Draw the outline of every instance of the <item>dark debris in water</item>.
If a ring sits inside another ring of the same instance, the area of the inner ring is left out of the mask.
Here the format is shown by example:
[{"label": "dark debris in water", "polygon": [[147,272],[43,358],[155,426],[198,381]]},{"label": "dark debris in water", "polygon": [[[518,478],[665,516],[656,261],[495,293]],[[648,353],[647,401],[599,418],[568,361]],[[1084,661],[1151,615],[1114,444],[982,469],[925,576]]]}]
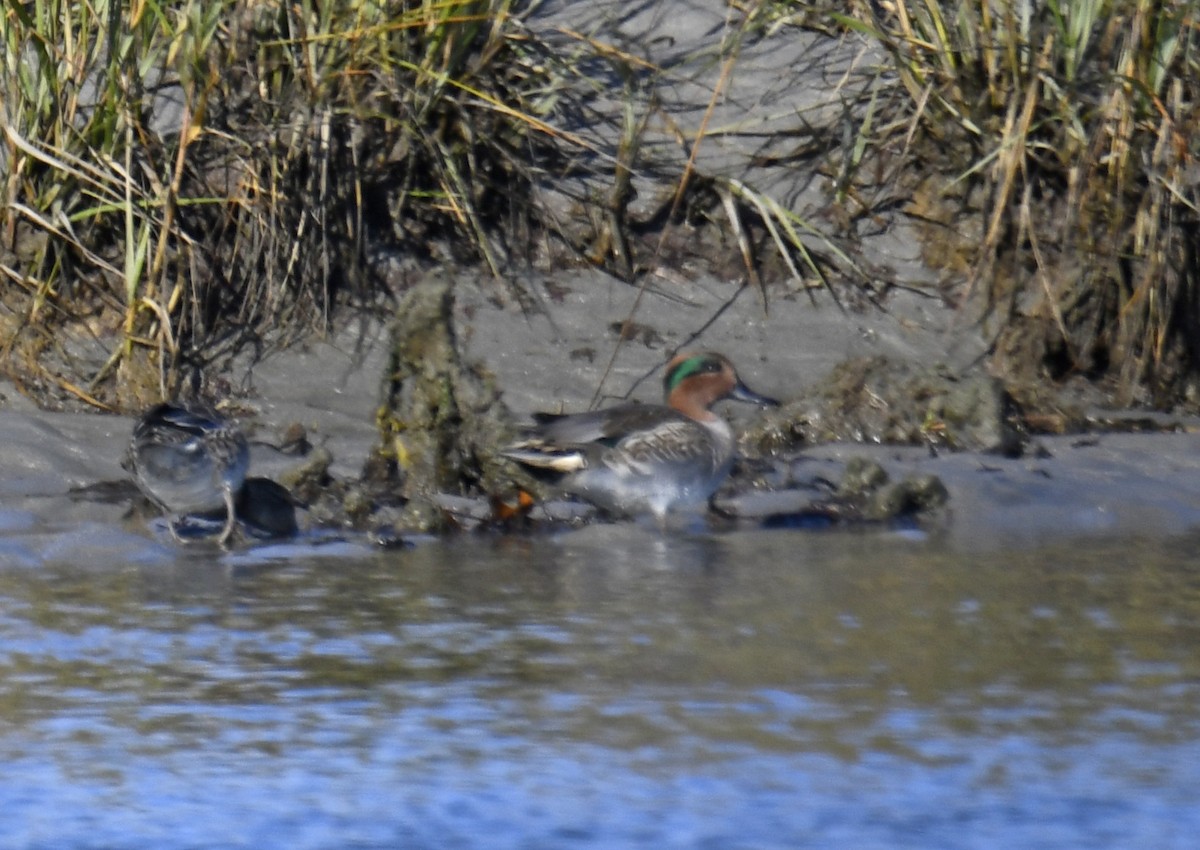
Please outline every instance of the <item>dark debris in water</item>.
[{"label": "dark debris in water", "polygon": [[[302,507],[285,488],[275,481],[261,477],[247,477],[234,502],[237,521],[237,530],[246,540],[258,542],[288,540],[300,533],[295,508]],[[215,540],[222,532],[225,521],[224,509],[178,517],[172,523],[174,534],[180,540],[192,542]],[[135,506],[135,512],[142,510]]]},{"label": "dark debris in water", "polygon": [[827,513],[816,508],[789,513],[773,514],[763,518],[761,525],[766,529],[781,529],[811,531],[817,531],[831,528],[837,524],[838,520]]}]

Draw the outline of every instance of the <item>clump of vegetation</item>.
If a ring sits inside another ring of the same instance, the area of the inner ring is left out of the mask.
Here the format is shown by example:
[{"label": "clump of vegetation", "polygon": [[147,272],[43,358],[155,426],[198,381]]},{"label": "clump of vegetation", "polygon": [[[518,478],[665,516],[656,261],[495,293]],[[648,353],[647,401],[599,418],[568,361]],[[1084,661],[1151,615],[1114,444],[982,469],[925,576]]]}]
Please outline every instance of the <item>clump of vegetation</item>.
[{"label": "clump of vegetation", "polygon": [[170,391],[184,365],[213,359],[269,329],[303,332],[323,325],[340,299],[372,300],[390,291],[369,255],[394,250],[411,259],[473,256],[497,269],[505,233],[519,230],[534,161],[553,161],[557,143],[543,115],[549,62],[541,62],[538,44],[526,38],[511,0],[447,0],[432,2],[225,0],[79,4],[56,0],[3,5],[3,122],[0,272],[11,283],[0,302],[0,342],[9,374],[36,392],[55,388],[99,404],[131,405]]},{"label": "clump of vegetation", "polygon": [[1103,0],[995,3],[990,0],[897,0],[879,7],[863,4],[841,22],[871,35],[888,49],[913,106],[912,143],[915,170],[929,176],[918,192],[919,212],[943,224],[929,235],[948,262],[956,254],[968,271],[968,294],[983,292],[996,333],[994,365],[1014,379],[1081,375],[1109,382],[1115,401],[1161,404],[1200,398],[1200,257],[1195,234],[1200,231],[1200,20],[1196,2],[1159,3],[1148,0]]},{"label": "clump of vegetation", "polygon": [[[641,143],[657,104],[653,89],[669,72],[612,44],[560,27],[540,34],[526,23],[538,5],[508,0],[337,0],[328,3],[245,0],[140,2],[40,0],[4,6],[3,120],[0,273],[15,285],[0,294],[0,344],[6,371],[42,400],[70,395],[100,406],[133,407],[174,392],[185,376],[268,334],[279,344],[327,324],[338,305],[395,299],[404,271],[443,261],[480,263],[499,278],[520,247],[543,253],[554,239],[569,253],[632,281],[663,250],[668,227],[716,218],[729,228],[748,279],[757,281],[760,246],[793,281],[828,282],[807,243],[817,243],[830,262],[852,268],[853,260],[811,223],[748,182],[698,173],[693,162],[745,38],[758,37],[764,4],[753,4],[715,49],[722,70],[702,125],[684,132],[664,118],[689,156],[686,164],[652,165]],[[661,181],[673,194],[649,222],[632,221],[626,216],[634,173]],[[565,176],[583,189],[573,223],[540,202],[539,190]],[[615,93],[619,114],[597,113],[590,99],[612,104]],[[579,127],[604,128],[585,138]]]},{"label": "clump of vegetation", "polygon": [[[1088,0],[1079,3],[904,0],[883,4],[749,2],[715,54],[721,71],[701,125],[676,134],[687,155],[668,203],[647,222],[628,221],[632,175],[651,173],[642,144],[663,70],[610,44],[560,28],[551,47],[525,24],[535,5],[511,0],[244,0],[76,3],[11,0],[0,18],[0,276],[0,365],[39,398],[73,396],[100,406],[132,407],[173,392],[182,375],[272,334],[277,343],[327,325],[339,303],[373,304],[396,296],[398,268],[450,260],[479,262],[499,277],[517,249],[551,232],[580,257],[633,280],[674,222],[724,219],[748,280],[756,281],[763,248],[776,255],[772,270],[806,286],[827,284],[826,267],[864,278],[852,257],[812,222],[749,182],[695,171],[695,154],[743,44],[792,25],[857,29],[887,49],[903,98],[887,102],[883,86],[846,105],[846,138],[820,142],[844,161],[832,181],[835,207],[871,181],[888,180],[901,160],[914,186],[912,211],[931,221],[930,256],[964,268],[968,284],[953,299],[983,295],[995,335],[994,363],[1011,378],[1110,378],[1117,401],[1161,404],[1200,395],[1200,260],[1194,235],[1200,225],[1200,59],[1196,1]],[[589,169],[612,188],[577,202],[597,216],[590,233],[568,227],[536,201],[539,186]],[[606,88],[624,91],[623,114],[596,118],[587,95]],[[573,131],[600,120],[618,128],[616,142],[602,150]]]}]

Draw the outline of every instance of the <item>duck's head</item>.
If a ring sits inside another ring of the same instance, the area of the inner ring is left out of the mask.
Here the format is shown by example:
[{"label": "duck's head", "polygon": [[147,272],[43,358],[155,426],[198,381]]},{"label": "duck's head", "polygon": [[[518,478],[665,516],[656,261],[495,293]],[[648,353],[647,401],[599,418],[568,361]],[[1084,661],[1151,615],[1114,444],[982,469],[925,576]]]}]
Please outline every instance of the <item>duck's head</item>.
[{"label": "duck's head", "polygon": [[679,353],[667,365],[664,377],[664,396],[668,406],[694,419],[702,421],[713,418],[710,408],[717,402],[727,398],[767,406],[778,406],[778,401],[752,391],[740,380],[731,362],[723,355],[713,352]]}]

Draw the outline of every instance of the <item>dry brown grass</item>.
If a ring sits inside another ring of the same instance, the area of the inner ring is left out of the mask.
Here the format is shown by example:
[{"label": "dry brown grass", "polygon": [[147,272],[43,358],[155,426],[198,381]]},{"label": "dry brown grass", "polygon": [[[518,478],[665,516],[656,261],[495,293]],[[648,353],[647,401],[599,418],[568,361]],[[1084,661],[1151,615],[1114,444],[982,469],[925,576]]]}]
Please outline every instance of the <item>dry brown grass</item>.
[{"label": "dry brown grass", "polygon": [[390,294],[371,252],[391,252],[408,259],[471,258],[498,270],[509,247],[504,235],[519,228],[534,161],[552,161],[563,141],[539,115],[537,99],[550,84],[537,44],[526,37],[510,0],[380,3],[363,0],[288,3],[250,1],[80,4],[41,0],[5,4],[1,38],[9,60],[0,71],[4,100],[0,271],[10,283],[0,303],[6,314],[6,351],[31,350],[29,338],[69,337],[54,356],[4,359],[8,372],[28,387],[55,382],[64,394],[127,406],[145,401],[144,370],[158,371],[157,395],[170,395],[188,365],[203,366],[248,343],[279,342],[326,326],[336,304],[373,302]]},{"label": "dry brown grass", "polygon": [[[1200,227],[1200,161],[1200,20],[1197,2],[1158,3],[1147,0],[1037,4],[898,0],[877,11],[862,3],[846,24],[873,34],[889,49],[911,102],[918,133],[915,162],[929,176],[923,190],[928,200],[930,180],[970,236],[968,292],[985,294],[996,336],[994,364],[1014,380],[1083,376],[1107,381],[1117,402],[1165,405],[1200,398],[1200,268],[1194,235]],[[978,215],[978,228],[966,219]]]}]

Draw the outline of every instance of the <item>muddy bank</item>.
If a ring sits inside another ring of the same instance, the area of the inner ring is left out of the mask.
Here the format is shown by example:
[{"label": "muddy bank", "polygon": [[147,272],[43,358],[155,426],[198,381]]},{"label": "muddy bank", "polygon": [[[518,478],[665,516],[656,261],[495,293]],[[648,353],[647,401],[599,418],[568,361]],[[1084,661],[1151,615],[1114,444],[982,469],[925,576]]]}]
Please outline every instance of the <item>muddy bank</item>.
[{"label": "muddy bank", "polygon": [[[911,362],[913,357],[950,364],[969,360],[975,340],[956,326],[953,314],[917,297],[904,307],[922,316],[919,324],[895,313],[853,314],[813,305],[806,297],[773,301],[768,310],[750,293],[713,281],[682,296],[667,289],[646,293],[639,314],[645,335],[618,343],[619,329],[637,292],[600,275],[583,274],[535,284],[548,290],[542,313],[496,304],[483,286],[460,278],[453,310],[464,351],[516,424],[538,410],[583,410],[596,395],[602,404],[625,397],[658,402],[659,368],[669,352],[680,346],[718,349],[734,359],[748,383],[795,406],[807,405],[847,362]],[[936,479],[945,490],[944,504],[912,529],[967,549],[1020,545],[1081,535],[1182,533],[1200,523],[1200,450],[1192,421],[1148,421],[1158,432],[1029,438],[1020,454],[967,450],[931,443],[907,446],[825,441],[766,451],[749,443],[745,459],[716,500],[726,517],[681,517],[680,529],[742,527],[802,511],[814,502],[828,505],[864,458],[876,463],[891,485]],[[7,405],[0,412],[0,492],[1,562],[31,564],[58,558],[102,561],[171,560],[181,553],[149,515],[129,515],[128,477],[119,464],[133,423],[128,417],[38,412],[6,388]],[[228,407],[252,436],[252,473],[298,486],[297,470],[316,464],[322,477],[316,493],[366,492],[362,477],[382,444],[377,416],[390,378],[388,325],[379,323],[232,369]],[[305,540],[326,545],[336,536],[356,550],[373,546],[370,530],[386,523],[369,503],[355,519],[328,509],[300,510],[301,542],[287,557],[305,552]],[[491,509],[485,500],[448,489],[428,495],[444,510],[477,519]],[[591,515],[584,507],[558,501],[534,517],[553,516],[561,528]],[[749,435],[771,420],[760,412],[731,404],[725,411]],[[310,447],[304,456],[285,450],[299,427]],[[876,527],[872,514],[851,513],[855,526]]]},{"label": "muddy bank", "polygon": [[[688,27],[680,29],[671,4],[624,5],[604,2],[580,19],[577,4],[547,3],[537,24],[552,33],[570,16],[573,26],[647,53],[662,72],[654,87],[596,95],[577,132],[604,166],[543,186],[541,199],[583,243],[596,235],[597,199],[613,188],[611,161],[620,148],[623,127],[612,119],[628,103],[658,110],[646,127],[626,223],[643,237],[625,246],[624,280],[594,268],[562,268],[562,246],[548,246],[499,281],[464,269],[442,270],[451,300],[433,300],[429,313],[407,300],[427,276],[408,259],[382,249],[372,261],[406,315],[395,325],[385,310],[344,320],[338,331],[260,360],[247,353],[213,367],[209,382],[254,440],[252,472],[282,482],[306,504],[301,526],[357,535],[378,531],[442,530],[447,514],[477,521],[492,511],[488,495],[512,496],[505,470],[490,458],[497,444],[538,411],[571,412],[630,399],[659,402],[662,364],[679,349],[713,349],[728,355],[751,386],[786,403],[776,414],[730,406],[746,459],[720,497],[730,514],[754,520],[836,501],[840,517],[879,521],[882,504],[914,502],[944,490],[938,523],[953,537],[978,516],[1019,537],[1044,514],[1020,515],[1007,509],[1025,497],[1037,506],[1041,479],[1071,482],[1052,497],[1086,517],[1093,502],[1124,516],[1144,509],[1119,503],[1129,493],[1167,532],[1188,512],[1147,487],[1124,488],[1115,470],[1145,481],[1110,447],[1115,437],[1087,445],[1030,437],[1029,402],[1055,408],[1055,387],[1023,389],[1019,398],[982,367],[989,345],[967,311],[950,308],[942,295],[963,281],[943,280],[925,264],[915,223],[893,206],[845,223],[825,173],[839,151],[841,126],[882,82],[865,44],[808,33],[785,44],[766,38],[742,44],[733,76],[721,83],[721,38],[728,10],[721,4],[688,4]],[[132,421],[118,416],[42,414],[11,386],[0,385],[0,468],[13,527],[69,527],[93,521],[144,538],[146,518],[125,519],[121,490],[100,488],[73,499],[72,490],[127,478],[118,464]],[[811,240],[839,276],[831,289],[808,271],[792,274],[762,239],[757,263],[747,264],[736,234],[744,222],[685,221],[664,241],[658,220],[691,153],[678,144],[678,126],[696,127],[720,85],[712,132],[695,151],[696,174],[725,188],[743,184],[821,228]],[[1131,438],[1178,462],[1163,488],[1187,501],[1191,449],[1186,435],[1160,434]],[[823,156],[795,161],[794,117],[801,116]],[[961,471],[1000,468],[1014,483],[1004,497],[979,479]],[[1062,521],[1061,533],[1092,532],[1095,523]],[[868,474],[849,463],[860,454],[880,465]],[[1074,412],[1058,422],[1065,431],[1085,420]],[[575,520],[579,509],[558,505],[556,515]],[[596,243],[601,255],[620,246]]]}]

